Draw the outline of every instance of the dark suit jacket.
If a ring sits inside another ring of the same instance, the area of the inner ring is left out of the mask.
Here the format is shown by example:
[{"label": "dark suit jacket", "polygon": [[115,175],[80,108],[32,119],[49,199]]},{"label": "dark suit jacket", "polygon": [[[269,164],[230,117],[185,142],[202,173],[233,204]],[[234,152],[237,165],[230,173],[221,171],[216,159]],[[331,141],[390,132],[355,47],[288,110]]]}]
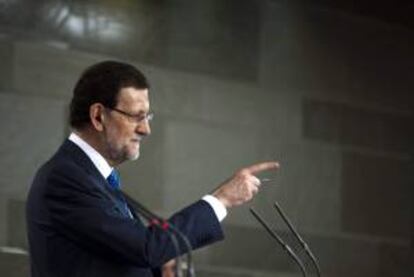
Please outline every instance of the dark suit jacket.
[{"label": "dark suit jacket", "polygon": [[[111,196],[112,192],[106,181],[83,151],[71,141],[66,140],[54,156],[40,168],[35,177],[29,193],[27,204],[27,221],[32,277],[98,277],[113,276],[120,277],[153,276],[155,270],[167,261],[176,256],[175,248],[166,232],[154,226],[145,227],[139,219],[132,219],[123,213]],[[222,229],[210,205],[204,201],[200,200],[172,216],[169,221],[188,237],[193,247],[198,248],[223,238]]]}]

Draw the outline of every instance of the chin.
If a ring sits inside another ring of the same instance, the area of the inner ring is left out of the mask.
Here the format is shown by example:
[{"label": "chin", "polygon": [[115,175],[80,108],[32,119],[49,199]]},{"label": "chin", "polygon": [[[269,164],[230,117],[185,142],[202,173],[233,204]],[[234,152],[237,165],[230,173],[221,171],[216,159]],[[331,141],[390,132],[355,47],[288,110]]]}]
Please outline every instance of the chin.
[{"label": "chin", "polygon": [[129,155],[128,158],[128,160],[133,161],[138,159],[140,155],[140,153],[138,152],[136,153],[132,154],[134,155]]}]

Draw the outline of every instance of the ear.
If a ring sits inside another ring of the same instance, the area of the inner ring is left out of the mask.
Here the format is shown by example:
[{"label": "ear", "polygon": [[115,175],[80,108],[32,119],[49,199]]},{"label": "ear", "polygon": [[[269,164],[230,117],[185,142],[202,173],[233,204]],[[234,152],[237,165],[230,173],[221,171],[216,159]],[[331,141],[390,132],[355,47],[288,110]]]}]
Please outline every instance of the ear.
[{"label": "ear", "polygon": [[105,120],[105,107],[100,103],[95,103],[91,105],[89,109],[89,113],[91,124],[95,130],[99,131],[100,132],[104,130],[104,126],[103,124]]}]

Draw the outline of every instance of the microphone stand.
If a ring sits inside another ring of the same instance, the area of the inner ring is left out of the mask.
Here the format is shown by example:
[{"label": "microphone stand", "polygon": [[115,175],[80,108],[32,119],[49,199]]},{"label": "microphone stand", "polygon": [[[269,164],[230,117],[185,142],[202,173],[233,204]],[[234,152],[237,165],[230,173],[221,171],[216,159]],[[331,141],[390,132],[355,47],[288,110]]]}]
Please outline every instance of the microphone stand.
[{"label": "microphone stand", "polygon": [[[167,232],[170,236],[174,238],[172,241],[176,248],[177,254],[179,254],[179,245],[177,240],[175,234],[181,238],[185,245],[187,249],[187,264],[188,262],[187,271],[187,277],[195,277],[195,272],[193,263],[192,258],[192,248],[191,244],[186,236],[172,224],[166,220],[155,214],[124,192],[121,192],[124,196],[132,205],[135,208],[148,220],[151,225],[154,225],[159,227],[165,231],[171,230],[174,233]],[[181,272],[178,272],[181,267],[181,261],[179,255],[177,255],[176,261],[177,261],[176,269],[176,273],[179,273],[181,277]]]},{"label": "microphone stand", "polygon": [[257,220],[265,229],[271,237],[275,239],[278,244],[282,246],[282,247],[295,262],[299,267],[302,273],[303,277],[307,277],[307,275],[304,264],[296,254],[287,243],[285,243],[281,237],[275,232],[271,229],[262,217],[252,208],[249,209],[252,214]]},{"label": "microphone stand", "polygon": [[275,201],[273,206],[277,211],[291,231],[294,235],[297,240],[305,251],[305,252],[310,258],[316,270],[317,274],[318,277],[321,277],[321,271],[317,260],[315,256],[312,252],[307,244],[296,230],[290,221],[281,208],[279,204]]}]

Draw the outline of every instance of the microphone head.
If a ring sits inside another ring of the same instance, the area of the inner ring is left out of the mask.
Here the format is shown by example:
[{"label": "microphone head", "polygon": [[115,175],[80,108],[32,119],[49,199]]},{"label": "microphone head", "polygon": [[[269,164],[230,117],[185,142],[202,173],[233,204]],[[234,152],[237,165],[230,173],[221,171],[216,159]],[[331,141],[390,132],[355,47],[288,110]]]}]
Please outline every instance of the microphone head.
[{"label": "microphone head", "polygon": [[164,220],[161,225],[161,228],[164,230],[168,230],[170,226],[169,222],[165,220]]},{"label": "microphone head", "polygon": [[160,226],[160,223],[158,219],[154,218],[153,217],[150,221],[149,219],[149,225],[152,226]]}]

